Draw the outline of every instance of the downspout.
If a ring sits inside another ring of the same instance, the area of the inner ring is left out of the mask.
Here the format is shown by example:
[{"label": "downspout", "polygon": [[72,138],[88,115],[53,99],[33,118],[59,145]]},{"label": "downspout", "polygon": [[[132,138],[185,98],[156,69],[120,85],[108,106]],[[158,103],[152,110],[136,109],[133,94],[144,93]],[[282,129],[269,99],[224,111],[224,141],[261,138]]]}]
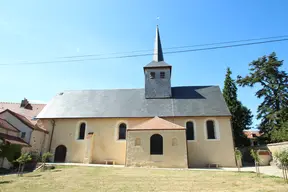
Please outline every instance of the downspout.
[{"label": "downspout", "polygon": [[53,136],[55,127],[56,124],[54,119],[53,119],[50,121],[52,126],[52,130],[50,140],[49,147],[48,151],[51,152],[51,148]]}]

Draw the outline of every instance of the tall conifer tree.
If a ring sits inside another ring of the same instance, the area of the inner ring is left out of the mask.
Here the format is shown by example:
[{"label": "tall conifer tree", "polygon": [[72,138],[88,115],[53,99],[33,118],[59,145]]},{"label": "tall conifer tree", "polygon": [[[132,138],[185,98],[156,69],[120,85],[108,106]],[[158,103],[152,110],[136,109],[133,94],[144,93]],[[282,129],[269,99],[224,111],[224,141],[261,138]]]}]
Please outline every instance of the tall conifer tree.
[{"label": "tall conifer tree", "polygon": [[237,95],[237,88],[235,80],[233,80],[231,76],[232,72],[231,71],[229,67],[227,70],[226,77],[224,83],[223,95],[229,109],[232,115],[231,122],[233,132],[234,142],[236,146],[240,146],[247,145],[249,144],[242,130],[249,129],[252,123],[252,117],[253,117],[250,110],[246,107],[242,105],[242,103],[238,100]]}]

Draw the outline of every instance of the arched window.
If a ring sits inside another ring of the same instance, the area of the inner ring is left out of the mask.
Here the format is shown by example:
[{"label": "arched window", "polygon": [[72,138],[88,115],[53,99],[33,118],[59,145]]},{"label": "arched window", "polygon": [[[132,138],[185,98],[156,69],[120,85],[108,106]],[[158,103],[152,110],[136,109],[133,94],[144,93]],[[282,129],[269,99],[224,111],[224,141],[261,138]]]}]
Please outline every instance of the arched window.
[{"label": "arched window", "polygon": [[135,146],[140,146],[141,144],[141,139],[140,138],[136,138],[135,141]]},{"label": "arched window", "polygon": [[84,140],[85,136],[86,123],[81,123],[79,128],[78,139],[79,140]]},{"label": "arched window", "polygon": [[127,127],[125,123],[121,123],[119,126],[118,139],[121,140],[125,140],[126,138],[126,129]]},{"label": "arched window", "polygon": [[176,138],[173,138],[172,141],[172,146],[177,146],[178,144],[178,142]]},{"label": "arched window", "polygon": [[194,125],[192,121],[188,121],[187,123],[186,121],[186,136],[187,140],[194,140],[195,139],[194,132]]},{"label": "arched window", "polygon": [[150,141],[150,154],[153,155],[162,155],[163,153],[163,138],[162,136],[158,134],[155,134],[151,136]]},{"label": "arched window", "polygon": [[216,139],[215,126],[215,125],[214,121],[210,120],[209,120],[207,121],[206,122],[207,137],[207,139]]}]

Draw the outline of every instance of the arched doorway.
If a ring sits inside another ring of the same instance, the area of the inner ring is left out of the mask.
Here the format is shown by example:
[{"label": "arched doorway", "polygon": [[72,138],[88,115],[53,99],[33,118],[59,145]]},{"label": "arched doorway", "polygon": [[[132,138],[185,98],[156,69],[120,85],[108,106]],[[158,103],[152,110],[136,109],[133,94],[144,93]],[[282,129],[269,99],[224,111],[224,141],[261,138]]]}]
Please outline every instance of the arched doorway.
[{"label": "arched doorway", "polygon": [[55,151],[54,160],[54,162],[65,162],[67,149],[64,145],[60,145],[58,146],[57,147]]},{"label": "arched doorway", "polygon": [[162,155],[163,153],[163,137],[159,134],[155,134],[151,136],[150,141],[150,154],[153,155]]}]

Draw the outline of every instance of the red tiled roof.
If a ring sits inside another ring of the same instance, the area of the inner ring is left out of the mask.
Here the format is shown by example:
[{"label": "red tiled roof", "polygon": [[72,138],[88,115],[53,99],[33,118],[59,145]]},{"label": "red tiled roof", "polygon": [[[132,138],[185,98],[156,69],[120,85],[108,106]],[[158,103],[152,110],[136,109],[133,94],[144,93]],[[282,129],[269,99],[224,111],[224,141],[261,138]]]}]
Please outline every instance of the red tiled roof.
[{"label": "red tiled roof", "polygon": [[146,121],[143,123],[135,126],[131,128],[128,128],[128,130],[184,130],[185,128],[179,125],[175,124],[171,122],[158,117],[155,117],[151,119]]},{"label": "red tiled roof", "polygon": [[19,130],[8,122],[7,120],[0,118],[0,128],[1,128],[7,129],[11,131],[19,132]]},{"label": "red tiled roof", "polygon": [[1,102],[0,103],[0,113],[8,109],[10,112],[25,124],[30,127],[37,130],[47,132],[44,128],[37,126],[36,125],[37,121],[35,118],[41,111],[45,106],[47,104],[30,104],[32,108],[33,109],[28,109],[21,107],[20,108],[20,103]]},{"label": "red tiled roof", "polygon": [[[243,132],[247,137],[248,138],[250,139],[258,137],[262,135],[259,131],[243,131]],[[254,133],[256,137],[253,136]]]},{"label": "red tiled roof", "polygon": [[26,146],[30,146],[30,145],[20,138],[15,136],[8,135],[6,134],[0,133],[0,138],[4,139],[5,141],[10,143],[13,144],[21,145]]}]

